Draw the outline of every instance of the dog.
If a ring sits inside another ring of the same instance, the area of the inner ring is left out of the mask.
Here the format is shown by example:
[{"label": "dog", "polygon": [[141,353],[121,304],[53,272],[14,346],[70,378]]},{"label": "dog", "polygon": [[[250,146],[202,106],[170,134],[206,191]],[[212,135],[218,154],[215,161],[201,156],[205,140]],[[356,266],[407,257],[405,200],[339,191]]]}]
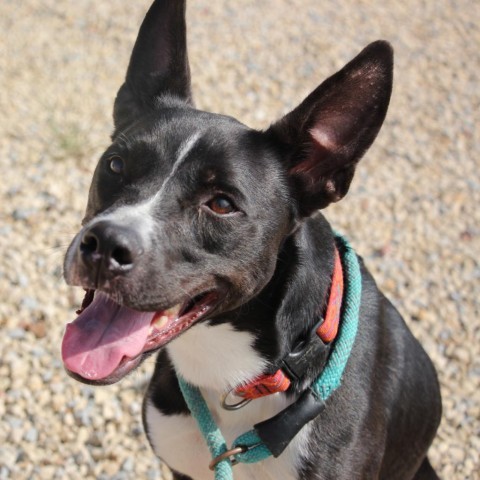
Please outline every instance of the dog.
[{"label": "dog", "polygon": [[[171,467],[175,479],[205,480],[214,477],[209,467],[211,458],[180,387],[180,380],[198,389],[228,444],[254,426],[281,417],[263,437],[274,455],[254,464],[240,462],[234,469],[235,480],[394,479],[438,479],[426,456],[441,418],[441,398],[434,366],[397,311],[378,288],[359,257],[361,288],[357,331],[339,385],[322,403],[310,392],[336,350],[339,332],[344,328],[345,304],[338,305],[334,338],[328,339],[318,333],[324,324],[335,277],[340,294],[350,280],[340,258],[345,253],[320,210],[346,196],[358,161],[372,144],[384,120],[391,95],[393,72],[393,52],[387,41],[372,42],[347,65],[317,87],[300,105],[262,132],[249,128],[231,117],[199,111],[193,106],[187,50],[184,0],[155,0],[141,25],[124,82],[115,98],[112,142],[98,162],[91,185],[85,217],[65,256],[64,272],[67,283],[88,290],[78,317],[66,327],[61,352],[67,373],[83,383],[102,385],[119,381],[151,354],[157,354],[155,369],[144,400],[143,417],[145,431],[155,454]],[[281,384],[270,391],[265,379]],[[234,460],[238,454],[228,450],[226,461]]]}]

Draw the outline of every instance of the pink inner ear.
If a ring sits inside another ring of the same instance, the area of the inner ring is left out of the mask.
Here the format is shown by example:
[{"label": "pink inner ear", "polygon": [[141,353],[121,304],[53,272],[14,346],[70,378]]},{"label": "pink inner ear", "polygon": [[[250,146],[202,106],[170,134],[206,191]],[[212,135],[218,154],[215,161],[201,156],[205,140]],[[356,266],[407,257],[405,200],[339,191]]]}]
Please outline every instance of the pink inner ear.
[{"label": "pink inner ear", "polygon": [[338,145],[338,139],[336,133],[333,128],[329,128],[328,126],[324,125],[316,125],[308,131],[315,143],[315,148],[320,148],[321,150],[325,150],[333,152],[337,149]]},{"label": "pink inner ear", "polygon": [[291,168],[290,173],[302,173],[310,175],[312,182],[316,181],[328,167],[327,163],[329,155],[338,149],[338,136],[334,130],[323,124],[317,124],[309,130],[309,133],[312,141],[310,143],[310,152],[306,158]]}]

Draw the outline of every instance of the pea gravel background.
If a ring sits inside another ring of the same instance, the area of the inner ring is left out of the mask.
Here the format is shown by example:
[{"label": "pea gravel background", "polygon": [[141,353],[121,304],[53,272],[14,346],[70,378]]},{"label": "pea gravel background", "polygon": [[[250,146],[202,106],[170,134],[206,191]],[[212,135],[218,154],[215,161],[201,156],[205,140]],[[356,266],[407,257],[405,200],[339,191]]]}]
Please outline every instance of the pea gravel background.
[{"label": "pea gravel background", "polygon": [[[429,353],[438,369],[444,400],[444,418],[430,458],[444,479],[479,479],[480,423],[479,290],[480,268],[479,87],[480,3],[471,1],[289,0],[191,0],[188,11],[190,56],[198,108],[230,114],[259,129],[298,104],[318,83],[341,67],[371,41],[381,37],[392,42],[396,53],[395,89],[387,120],[374,146],[362,161],[348,197],[326,213],[335,227],[347,235]],[[140,22],[150,1],[1,0],[0,7],[0,339],[0,479],[168,479],[170,474],[151,454],[144,438],[140,418],[142,393],[154,360],[116,386],[96,389],[76,383],[65,375],[60,360],[60,343],[65,323],[72,320],[82,293],[66,287],[62,279],[62,256],[80,221],[93,168],[109,137],[113,97],[121,82]]]}]

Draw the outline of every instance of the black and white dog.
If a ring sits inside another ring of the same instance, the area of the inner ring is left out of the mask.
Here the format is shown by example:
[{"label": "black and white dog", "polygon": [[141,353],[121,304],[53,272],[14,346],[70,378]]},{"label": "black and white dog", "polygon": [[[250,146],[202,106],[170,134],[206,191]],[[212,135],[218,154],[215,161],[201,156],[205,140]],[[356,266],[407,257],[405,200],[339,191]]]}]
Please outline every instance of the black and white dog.
[{"label": "black and white dog", "polygon": [[[393,60],[392,48],[382,40],[371,44],[341,70],[321,84],[298,107],[264,131],[252,130],[231,117],[195,110],[192,101],[186,43],[185,0],[156,0],[147,14],[135,44],[125,80],[115,100],[113,140],[95,170],[83,227],[70,244],[65,261],[65,281],[88,290],[79,317],[67,327],[61,351],[67,371],[81,382],[103,385],[119,381],[152,353],[157,353],[156,367],[144,403],[144,426],[154,452],[176,472],[175,479],[212,479],[209,454],[179,388],[178,375],[199,388],[228,442],[297,402],[321,372],[336,343],[325,345],[318,358],[305,348],[328,303],[336,249],[331,227],[318,211],[346,195],[357,163],[375,138],[383,122],[391,95]],[[440,421],[441,405],[438,382],[432,363],[361,263],[362,291],[358,331],[340,386],[330,397],[321,413],[301,427],[280,456],[255,464],[240,464],[233,468],[236,480],[338,479],[438,479],[426,456]],[[224,394],[283,368],[293,352],[306,355],[300,373],[291,375],[287,391],[256,398],[237,412],[222,408],[220,400]]]}]

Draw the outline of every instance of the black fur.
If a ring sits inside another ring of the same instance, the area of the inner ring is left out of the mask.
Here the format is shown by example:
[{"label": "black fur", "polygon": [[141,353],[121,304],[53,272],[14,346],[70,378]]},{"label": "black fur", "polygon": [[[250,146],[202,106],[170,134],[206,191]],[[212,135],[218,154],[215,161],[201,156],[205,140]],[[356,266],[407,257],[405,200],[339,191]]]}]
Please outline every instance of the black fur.
[{"label": "black fur", "polygon": [[[105,291],[118,302],[138,310],[162,310],[182,300],[179,291],[193,295],[212,289],[222,292],[222,300],[213,316],[201,320],[215,324],[230,321],[236,330],[254,334],[256,351],[276,366],[318,320],[318,311],[326,302],[333,265],[334,242],[331,227],[318,211],[346,195],[356,166],[377,135],[387,111],[392,85],[393,53],[387,42],[374,42],[336,74],[324,82],[294,110],[263,132],[252,130],[232,118],[199,111],[193,108],[186,45],[185,0],[156,0],[148,12],[135,45],[125,81],[115,101],[113,142],[98,164],[91,187],[84,227],[71,245],[64,268],[68,282]],[[381,478],[386,479],[437,478],[426,457],[440,420],[441,402],[434,367],[391,303],[383,296],[362,263],[363,289],[358,335],[341,386],[328,401],[326,410],[314,421],[309,452],[297,477],[304,480],[323,479]],[[155,224],[148,242],[134,227],[120,234],[112,224],[97,226],[96,215],[151,199],[171,172],[179,149],[201,126],[202,134],[166,188],[168,193],[155,208]],[[147,396],[165,414],[188,413],[167,353],[161,350]],[[224,216],[212,212],[208,202],[220,195],[229,199],[236,211]],[[88,249],[89,233],[110,245],[100,264]],[[295,382],[289,395],[300,393],[321,371],[313,364],[302,382]],[[120,157],[125,164],[120,176],[110,169],[112,157]],[[176,479],[188,478],[176,473]]]}]

